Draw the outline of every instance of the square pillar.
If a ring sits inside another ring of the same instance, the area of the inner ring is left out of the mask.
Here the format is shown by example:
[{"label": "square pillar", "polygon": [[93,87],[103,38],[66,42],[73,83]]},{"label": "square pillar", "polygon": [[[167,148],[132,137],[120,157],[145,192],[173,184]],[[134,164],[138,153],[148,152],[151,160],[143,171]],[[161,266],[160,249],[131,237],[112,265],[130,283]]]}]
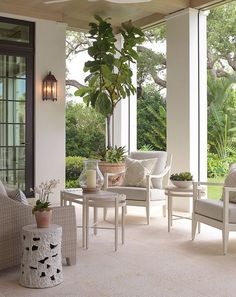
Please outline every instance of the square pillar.
[{"label": "square pillar", "polygon": [[[207,83],[206,74],[207,70],[206,41],[206,16],[198,12],[198,10],[190,8],[172,15],[166,18],[167,28],[167,144],[168,152],[173,154],[173,162],[172,173],[178,173],[184,171],[190,171],[193,175],[195,180],[205,177],[207,165],[206,161],[207,143],[207,119],[206,115],[207,111],[206,107],[207,97]],[[191,201],[188,199],[178,199],[173,206],[180,211],[189,211],[191,207]]]},{"label": "square pillar", "polygon": [[[128,153],[137,149],[137,95],[136,92],[133,96],[132,93],[128,98],[122,99],[117,105],[115,109],[112,121],[112,145],[125,146]],[[136,63],[131,63],[131,67],[133,74],[133,85],[137,87],[137,67]],[[116,35],[117,41],[116,47],[122,48],[123,43],[123,39],[121,34]]]}]

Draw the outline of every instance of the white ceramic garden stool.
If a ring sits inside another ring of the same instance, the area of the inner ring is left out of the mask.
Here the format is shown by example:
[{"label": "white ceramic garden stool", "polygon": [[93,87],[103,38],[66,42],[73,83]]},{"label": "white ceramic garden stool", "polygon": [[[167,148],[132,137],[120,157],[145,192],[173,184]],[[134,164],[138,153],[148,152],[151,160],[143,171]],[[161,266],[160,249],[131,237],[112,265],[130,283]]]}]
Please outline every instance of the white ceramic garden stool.
[{"label": "white ceramic garden stool", "polygon": [[51,224],[49,228],[39,228],[35,225],[27,225],[22,228],[22,257],[20,271],[20,284],[26,287],[35,288],[43,288],[52,287],[59,284],[63,281],[63,275],[62,266],[61,251],[62,227],[54,224]]}]

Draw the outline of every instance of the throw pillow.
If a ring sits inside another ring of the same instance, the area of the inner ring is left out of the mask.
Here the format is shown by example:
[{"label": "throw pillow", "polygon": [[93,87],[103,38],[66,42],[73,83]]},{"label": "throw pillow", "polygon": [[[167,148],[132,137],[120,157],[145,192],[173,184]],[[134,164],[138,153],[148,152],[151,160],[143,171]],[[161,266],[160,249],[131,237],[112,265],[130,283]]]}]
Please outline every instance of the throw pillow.
[{"label": "throw pillow", "polygon": [[12,199],[19,202],[24,204],[27,205],[29,204],[27,199],[25,195],[20,189],[10,190],[7,189],[7,196]]},{"label": "throw pillow", "polygon": [[124,185],[127,186],[142,187],[146,187],[146,175],[147,175],[151,174],[157,160],[156,158],[150,159],[139,160],[133,159],[127,157],[125,163],[125,170]]},{"label": "throw pillow", "polygon": [[[234,163],[230,165],[230,167],[229,172],[225,179],[224,186],[227,187],[236,187],[236,163]],[[229,195],[229,201],[233,203],[236,203],[236,192],[230,192]],[[223,194],[222,192],[222,200],[223,198],[224,192]]]},{"label": "throw pillow", "polygon": [[0,181],[0,194],[7,196],[7,193],[5,188],[1,180]]}]

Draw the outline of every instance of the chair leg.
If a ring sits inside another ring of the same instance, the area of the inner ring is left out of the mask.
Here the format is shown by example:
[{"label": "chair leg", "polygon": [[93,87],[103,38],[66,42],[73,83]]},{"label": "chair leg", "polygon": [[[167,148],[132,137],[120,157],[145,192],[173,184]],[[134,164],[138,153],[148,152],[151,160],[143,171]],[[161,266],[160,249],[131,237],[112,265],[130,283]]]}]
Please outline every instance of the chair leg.
[{"label": "chair leg", "polygon": [[104,207],[103,212],[103,220],[106,221],[107,213],[107,208]]},{"label": "chair leg", "polygon": [[199,235],[201,231],[201,224],[202,223],[198,222],[198,231]]},{"label": "chair leg", "polygon": [[150,207],[148,206],[146,206],[146,211],[147,223],[149,226],[150,220]]},{"label": "chair leg", "polygon": [[192,240],[196,239],[195,238],[197,226],[198,223],[194,218],[193,216],[192,221]]},{"label": "chair leg", "polygon": [[223,229],[222,231],[223,247],[223,254],[225,255],[227,254],[228,242],[229,234],[229,230],[227,229]]},{"label": "chair leg", "polygon": [[162,207],[163,213],[163,217],[166,217],[166,205],[163,205]]}]

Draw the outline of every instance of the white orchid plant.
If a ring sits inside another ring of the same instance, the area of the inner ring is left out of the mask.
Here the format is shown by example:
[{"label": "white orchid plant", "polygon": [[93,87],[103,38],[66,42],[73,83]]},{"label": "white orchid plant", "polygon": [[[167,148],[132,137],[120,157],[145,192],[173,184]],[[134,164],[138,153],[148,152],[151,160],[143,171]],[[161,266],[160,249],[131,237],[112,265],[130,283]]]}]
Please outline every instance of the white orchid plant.
[{"label": "white orchid plant", "polygon": [[48,211],[50,210],[49,205],[50,207],[49,196],[52,192],[53,194],[53,189],[56,188],[56,187],[59,182],[59,180],[53,179],[45,182],[43,182],[38,186],[33,189],[31,189],[32,192],[33,190],[37,198],[36,204],[33,209],[32,211],[33,215],[35,211]]}]

